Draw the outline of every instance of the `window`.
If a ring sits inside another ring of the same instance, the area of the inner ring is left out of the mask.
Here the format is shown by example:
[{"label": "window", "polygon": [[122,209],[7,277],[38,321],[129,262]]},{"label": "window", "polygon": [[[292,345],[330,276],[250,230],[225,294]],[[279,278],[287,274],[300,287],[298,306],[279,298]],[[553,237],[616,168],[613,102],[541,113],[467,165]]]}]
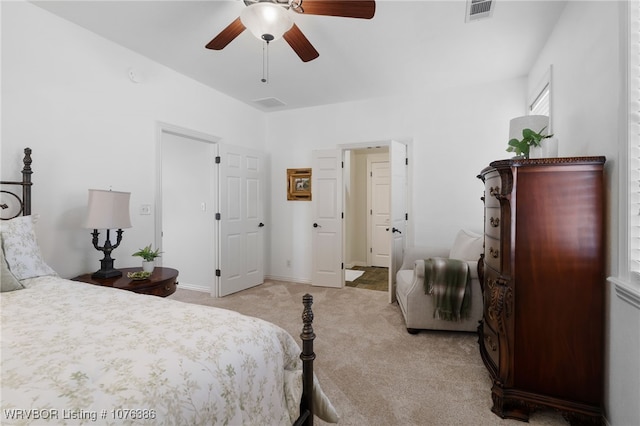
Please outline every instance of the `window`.
[{"label": "window", "polygon": [[550,95],[550,85],[548,82],[542,89],[542,90],[536,97],[530,105],[529,110],[531,115],[544,115],[549,116],[550,110],[550,101],[549,103]]},{"label": "window", "polygon": [[630,281],[640,287],[640,2],[629,2],[630,6],[629,12],[628,81],[629,88],[628,111],[628,162],[627,166],[628,204],[628,254]]},{"label": "window", "polygon": [[549,125],[546,133],[552,133],[551,97],[551,80],[552,66],[550,66],[548,71],[545,74],[540,82],[529,96],[528,109],[528,115],[543,115],[549,117]]}]

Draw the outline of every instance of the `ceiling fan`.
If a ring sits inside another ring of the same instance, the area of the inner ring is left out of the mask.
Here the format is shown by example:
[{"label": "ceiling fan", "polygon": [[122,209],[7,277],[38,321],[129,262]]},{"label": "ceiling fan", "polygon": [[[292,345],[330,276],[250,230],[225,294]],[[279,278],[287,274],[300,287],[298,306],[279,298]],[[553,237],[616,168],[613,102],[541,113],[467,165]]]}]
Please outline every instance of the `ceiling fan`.
[{"label": "ceiling fan", "polygon": [[240,16],[224,29],[207,44],[206,49],[221,50],[248,28],[254,35],[268,43],[281,37],[287,42],[304,63],[317,58],[319,54],[303,33],[293,21],[293,15],[290,10],[299,14],[332,16],[365,19],[372,19],[375,13],[375,0],[243,0],[247,8],[243,10]]}]

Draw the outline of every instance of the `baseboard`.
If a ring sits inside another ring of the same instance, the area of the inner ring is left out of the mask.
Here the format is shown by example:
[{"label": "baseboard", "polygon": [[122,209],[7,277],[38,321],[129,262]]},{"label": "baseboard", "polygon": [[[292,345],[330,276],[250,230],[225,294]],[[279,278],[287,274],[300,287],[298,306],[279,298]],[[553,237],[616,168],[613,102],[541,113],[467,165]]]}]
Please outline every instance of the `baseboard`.
[{"label": "baseboard", "polygon": [[198,291],[203,292],[210,293],[211,289],[205,286],[199,285],[188,284],[188,283],[181,282],[178,284],[178,288],[188,290]]},{"label": "baseboard", "polygon": [[283,281],[288,282],[302,284],[311,284],[311,280],[300,278],[289,277],[270,275],[265,275],[265,280]]}]

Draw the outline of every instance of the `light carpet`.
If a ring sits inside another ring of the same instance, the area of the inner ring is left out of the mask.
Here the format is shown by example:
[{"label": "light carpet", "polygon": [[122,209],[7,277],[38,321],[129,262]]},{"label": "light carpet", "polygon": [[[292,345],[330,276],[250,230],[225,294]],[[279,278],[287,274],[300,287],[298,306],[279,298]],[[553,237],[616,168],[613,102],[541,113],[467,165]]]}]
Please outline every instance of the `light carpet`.
[{"label": "light carpet", "polygon": [[[491,380],[480,358],[476,334],[470,333],[425,331],[414,335],[407,333],[399,306],[387,302],[387,293],[348,287],[337,289],[276,281],[267,283],[217,300],[206,293],[179,289],[170,298],[187,302],[229,309],[273,322],[291,333],[298,341],[301,330],[302,296],[306,293],[313,294],[313,303],[316,359],[314,370],[323,388],[341,416],[340,425],[376,426],[485,425],[506,425],[523,426],[523,422],[501,419],[491,412]],[[529,425],[568,425],[559,414],[551,411],[541,411],[532,414]],[[327,424],[316,418],[316,425]]]}]

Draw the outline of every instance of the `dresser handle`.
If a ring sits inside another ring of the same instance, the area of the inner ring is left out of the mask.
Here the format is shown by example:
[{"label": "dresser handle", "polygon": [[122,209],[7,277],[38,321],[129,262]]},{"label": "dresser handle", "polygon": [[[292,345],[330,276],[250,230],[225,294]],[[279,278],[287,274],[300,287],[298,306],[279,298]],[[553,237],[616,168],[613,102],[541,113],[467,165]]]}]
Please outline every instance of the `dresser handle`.
[{"label": "dresser handle", "polygon": [[490,219],[490,223],[492,227],[498,227],[500,222],[500,218],[496,218],[492,217]]},{"label": "dresser handle", "polygon": [[492,258],[497,259],[499,256],[499,250],[494,250],[493,247],[490,247],[489,252]]},{"label": "dresser handle", "polygon": [[498,197],[500,194],[500,187],[498,186],[494,187],[490,187],[489,189],[489,192],[491,196]]}]

